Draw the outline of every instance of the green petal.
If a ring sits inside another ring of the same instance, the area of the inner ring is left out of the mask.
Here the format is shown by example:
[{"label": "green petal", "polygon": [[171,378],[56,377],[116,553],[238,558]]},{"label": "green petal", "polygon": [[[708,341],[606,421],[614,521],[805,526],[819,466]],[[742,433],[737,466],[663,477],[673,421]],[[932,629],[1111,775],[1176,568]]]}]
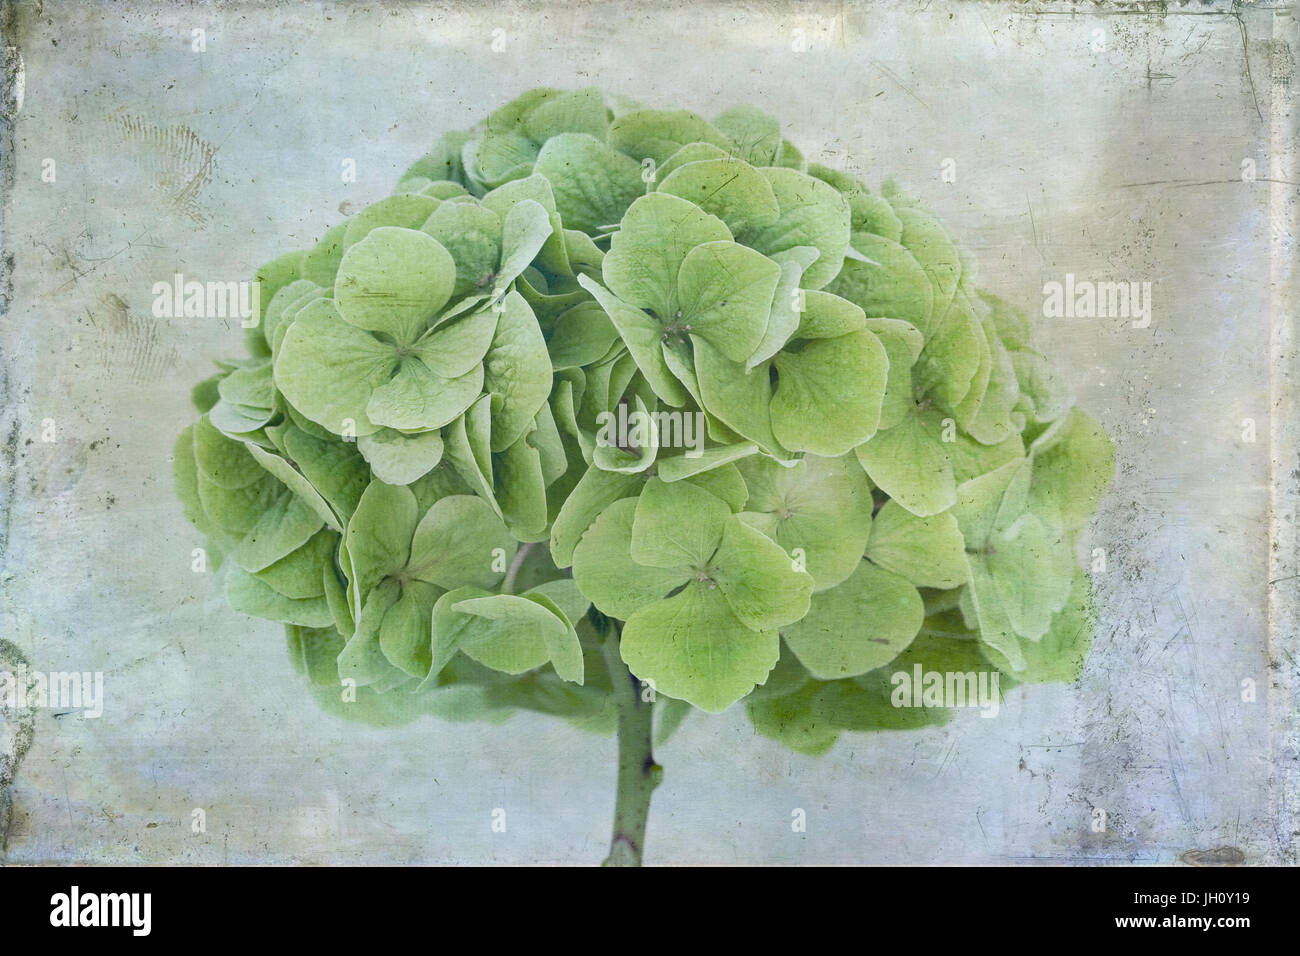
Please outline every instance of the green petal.
[{"label": "green petal", "polygon": [[[320,256],[334,269],[328,275],[329,285],[333,285],[345,251],[379,227],[395,227],[417,231],[440,207],[440,203],[436,198],[410,193],[401,193],[380,200],[366,207],[345,225],[340,249],[336,252],[327,246]],[[322,276],[329,271],[325,268],[321,270]],[[304,279],[310,277],[304,268]]]},{"label": "green petal", "polygon": [[462,150],[462,161],[468,176],[484,189],[492,189],[510,181],[528,176],[537,155],[538,147],[529,137],[515,132],[490,130],[467,142]]},{"label": "green petal", "polygon": [[645,158],[652,158],[657,165],[663,163],[674,153],[684,145],[698,142],[709,143],[725,149],[732,145],[727,138],[699,115],[685,110],[660,110],[644,109],[625,113],[614,120],[609,129],[609,143],[638,162]]},{"label": "green petal", "polygon": [[452,181],[458,184],[463,182],[463,169],[461,163],[461,147],[471,136],[468,132],[452,131],[442,135],[432,149],[413,163],[403,175],[403,179],[419,176],[435,181]]},{"label": "green petal", "polygon": [[1020,396],[1020,388],[1011,355],[992,332],[992,324],[986,322],[986,332],[990,353],[989,377],[977,409],[973,414],[969,414],[966,402],[956,410],[957,421],[973,439],[987,445],[999,444],[1018,432],[1023,421],[1018,423],[1013,415]]},{"label": "green petal", "polygon": [[1030,327],[1025,315],[999,298],[989,293],[980,291],[977,295],[990,310],[990,317],[996,328],[998,337],[1008,349],[1016,350],[1029,349]]},{"label": "green petal", "polygon": [[529,137],[538,142],[545,142],[564,133],[584,133],[603,140],[607,134],[609,124],[607,111],[601,92],[596,87],[587,87],[578,90],[559,92],[530,109],[523,121],[523,129]]},{"label": "green petal", "polygon": [[1114,475],[1115,461],[1114,444],[1093,418],[1076,408],[1066,421],[1064,427],[1055,433],[1055,443],[1034,450],[1031,489],[1032,508],[1059,522],[1068,530],[1077,530],[1086,523],[1098,506]]},{"label": "green petal", "polygon": [[559,316],[549,336],[548,348],[554,370],[587,366],[597,362],[607,355],[614,344],[619,341],[619,333],[600,304],[596,302],[585,302],[567,310]]},{"label": "green petal", "polygon": [[685,145],[676,151],[666,160],[658,165],[651,182],[661,182],[675,170],[689,163],[707,160],[725,159],[733,157],[734,151],[710,143],[702,142],[693,142]]},{"label": "green petal", "polygon": [[224,571],[227,575],[225,593],[231,608],[240,613],[269,620],[311,627],[329,627],[333,620],[324,597],[315,597],[304,599],[294,599],[279,593],[266,583],[236,566],[231,565]]},{"label": "green petal", "polygon": [[725,110],[714,121],[714,126],[732,141],[739,156],[756,166],[775,166],[781,149],[781,136],[779,124],[775,117],[754,106],[744,105]]},{"label": "green petal", "polygon": [[383,617],[378,632],[379,648],[392,664],[413,677],[424,678],[428,673],[431,657],[431,617],[434,605],[439,593],[437,589],[420,581],[407,581],[402,585],[400,596]]},{"label": "green petal", "polygon": [[779,661],[762,684],[757,687],[748,697],[748,701],[764,700],[792,695],[808,685],[811,679],[809,674],[788,647],[783,646]]},{"label": "green petal", "polygon": [[550,212],[537,201],[525,199],[514,204],[506,215],[502,232],[502,250],[500,266],[496,271],[493,289],[502,291],[522,273],[554,237],[554,225]]},{"label": "green petal", "polygon": [[405,570],[409,576],[449,590],[464,586],[493,587],[502,579],[503,572],[494,568],[506,567],[518,548],[501,520],[487,503],[475,496],[455,495],[437,500],[419,522],[410,540],[410,554]]},{"label": "green petal", "polygon": [[[591,605],[590,601],[580,590],[573,578],[559,577],[529,588],[523,593],[530,598],[545,598],[567,623],[575,627],[582,623]],[[532,553],[545,559],[545,550],[541,549]],[[516,578],[516,587],[523,579],[524,573]],[[561,573],[551,565],[551,572],[557,574]]]},{"label": "green petal", "polygon": [[357,440],[357,447],[379,480],[392,485],[408,485],[436,467],[442,459],[444,445],[441,433],[436,431],[412,435],[408,435],[385,427],[371,435],[363,436]]},{"label": "green petal", "polygon": [[853,246],[867,261],[852,258],[845,261],[843,269],[827,287],[828,291],[848,299],[862,308],[869,317],[889,318],[907,322],[926,335],[931,330],[934,295],[933,287],[921,266],[906,248],[884,237],[856,232],[852,238]]},{"label": "green petal", "polygon": [[483,361],[484,375],[483,389],[492,396],[492,424],[491,447],[494,452],[502,451],[517,441],[532,424],[534,418],[549,396],[552,384],[551,366],[542,332],[530,307],[518,292],[512,292],[505,298],[491,345]]},{"label": "green petal", "polygon": [[594,296],[617,330],[640,370],[661,400],[672,406],[680,406],[686,403],[686,393],[668,368],[664,357],[662,343],[664,333],[662,326],[655,318],[619,299],[599,284],[584,275],[578,278],[579,283]]},{"label": "green petal", "polygon": [[[939,223],[923,210],[893,203],[895,213],[903,227],[900,241],[922,267],[929,278],[934,292],[933,315],[940,316],[945,313],[953,299],[961,273],[960,257],[950,238]],[[886,316],[896,318],[907,318],[903,316]],[[923,326],[922,331],[930,334]]]},{"label": "green petal", "polygon": [[344,545],[352,564],[351,583],[363,598],[384,578],[405,568],[411,552],[411,542],[418,518],[416,499],[409,489],[373,480],[363,494],[345,532]]},{"label": "green petal", "polygon": [[[666,455],[661,451],[657,461],[656,474],[665,481],[670,482],[693,477],[696,484],[704,484],[724,474],[729,482],[734,470],[723,467],[731,463],[740,461],[756,454],[757,448],[751,441],[715,446],[703,450],[698,456],[691,452],[675,455]],[[733,505],[733,511],[743,507],[746,492],[742,481],[738,490],[738,502],[724,494],[717,494]]]},{"label": "green petal", "polygon": [[285,491],[279,482],[267,475],[257,482],[240,489],[225,489],[217,485],[196,469],[196,487],[199,500],[207,519],[224,535],[237,540],[252,529],[261,515]]},{"label": "green petal", "polygon": [[695,369],[701,403],[710,414],[743,437],[755,443],[766,453],[789,457],[776,439],[771,420],[772,390],[769,365],[765,363],[748,371],[742,363],[729,360],[707,340],[693,337]]},{"label": "green petal", "polygon": [[955,442],[944,443],[952,462],[955,479],[959,485],[970,479],[994,470],[1010,461],[1024,458],[1027,453],[1021,435],[1015,434],[995,445],[982,445],[958,430]]},{"label": "green petal", "polygon": [[567,227],[591,233],[602,231],[606,226],[619,222],[630,204],[645,192],[638,162],[605,144],[602,140],[584,133],[564,133],[548,140],[543,147],[534,166],[535,173],[545,176],[552,186],[558,211]]},{"label": "green petal", "polygon": [[343,238],[351,221],[345,220],[327,228],[319,241],[303,254],[302,277],[326,290],[334,286],[334,278],[338,273],[338,264],[343,258]]},{"label": "green petal", "polygon": [[872,233],[897,243],[901,235],[902,227],[887,200],[880,196],[872,193],[862,184],[848,175],[828,168],[820,164],[809,164],[808,174],[833,186],[842,193],[849,202],[851,214],[851,230],[855,233]]},{"label": "green petal", "polygon": [[668,321],[679,308],[676,290],[683,261],[693,248],[707,242],[732,240],[732,235],[723,222],[686,200],[664,193],[657,192],[641,197],[632,203],[611,240],[611,247],[602,264],[603,283],[614,295],[638,309],[652,309],[661,323]]},{"label": "green petal", "polygon": [[301,498],[280,484],[278,494],[258,516],[254,525],[243,537],[232,552],[233,559],[245,570],[251,572],[262,570],[303,545],[321,528],[324,522],[319,514]]},{"label": "green petal", "polygon": [[[267,344],[273,344],[282,339],[287,323],[285,315],[291,305],[302,305],[312,297],[322,294],[324,290],[315,284],[306,280],[296,280],[280,288],[265,307],[265,312],[260,325]],[[274,353],[278,355],[278,347]]]},{"label": "green petal", "polygon": [[937,321],[933,332],[928,334],[926,344],[913,370],[917,394],[932,395],[939,404],[948,409],[955,409],[972,388],[972,381],[979,370],[987,344],[981,327],[963,295],[958,295]]},{"label": "green petal", "polygon": [[934,707],[895,707],[891,699],[891,686],[886,676],[891,672],[896,673],[892,665],[861,677],[822,684],[819,691],[810,702],[809,719],[821,726],[829,725],[845,730],[870,732],[886,730],[915,730],[930,726],[942,725],[950,721],[950,710]]},{"label": "green petal", "polygon": [[777,741],[794,751],[811,756],[821,756],[832,748],[840,736],[840,729],[833,721],[813,712],[813,703],[827,685],[815,684],[803,688],[791,694],[775,697],[754,699],[746,701],[746,712],[757,733]]},{"label": "green petal", "polygon": [[807,617],[781,630],[791,648],[815,678],[830,680],[862,674],[889,663],[916,637],[924,618],[924,606],[917,589],[901,576],[863,561],[850,577],[837,587],[814,596]]},{"label": "green petal", "polygon": [[[330,611],[335,627],[344,639],[350,638],[355,631],[355,619],[353,609],[348,602],[345,580],[342,580],[333,560],[322,564],[321,571],[323,593]],[[336,546],[334,554],[341,553]],[[337,669],[333,678],[337,680]]]},{"label": "green petal", "polygon": [[675,596],[646,606],[632,614],[623,628],[620,649],[623,660],[639,679],[652,680],[657,691],[688,702],[710,713],[719,713],[744,696],[769,673],[778,660],[780,645],[776,631],[761,633],[749,629],[738,620],[720,590],[694,580]]},{"label": "green petal", "polygon": [[634,409],[628,413],[628,440],[633,443],[629,448],[618,445],[618,416],[613,412],[607,412],[597,435],[593,458],[594,463],[605,470],[632,473],[644,472],[653,465],[659,448],[660,427],[639,395],[634,397]]},{"label": "green petal", "polygon": [[543,665],[550,659],[546,630],[564,630],[565,622],[542,604],[523,597],[507,595],[464,598],[449,607],[451,612],[472,616],[473,620],[466,624],[459,640],[459,649],[473,659],[495,670],[511,674],[519,674]]},{"label": "green petal", "polygon": [[193,441],[192,454],[198,472],[219,487],[232,490],[248,487],[261,478],[262,473],[248,451],[245,443],[231,439],[214,427],[207,416],[203,416],[194,424],[192,434]]},{"label": "green petal", "polygon": [[344,526],[351,517],[370,479],[366,464],[353,443],[320,439],[297,427],[289,427],[284,434],[284,442],[287,455],[328,504]]},{"label": "green petal", "polygon": [[289,252],[260,267],[255,274],[255,280],[258,284],[259,315],[257,326],[243,330],[245,341],[251,355],[270,356],[269,339],[265,333],[265,320],[271,303],[280,289],[302,277],[300,268],[304,259],[304,252]]},{"label": "green petal", "polygon": [[453,606],[462,600],[492,596],[489,592],[481,588],[463,587],[443,593],[435,602],[431,618],[431,665],[426,679],[419,689],[423,690],[434,681],[460,650],[462,642],[477,621],[475,615],[453,610]]},{"label": "green petal", "polygon": [[499,508],[494,495],[493,466],[490,448],[491,420],[491,397],[485,395],[472,404],[465,414],[449,425],[444,432],[444,454],[456,472],[470,489],[483,498],[499,513]]},{"label": "green petal", "polygon": [[688,579],[681,569],[662,569],[646,567],[633,561],[630,552],[634,517],[637,506],[636,499],[619,499],[604,509],[584,534],[572,554],[574,579],[582,593],[605,615],[625,621],[641,608],[661,599]]},{"label": "green petal", "polygon": [[757,631],[772,631],[798,620],[808,612],[814,580],[806,571],[796,570],[790,556],[776,543],[735,516],[729,516],[716,553],[709,563],[708,574],[721,591],[736,617],[746,626]]},{"label": "green petal", "polygon": [[[455,264],[455,281],[452,296],[457,298],[477,292],[490,291],[495,280],[502,253],[502,220],[497,214],[475,202],[443,203],[419,225],[420,230],[432,237],[449,252]],[[549,223],[546,228],[549,236]]]},{"label": "green petal", "polygon": [[220,380],[217,386],[218,393],[222,399],[229,403],[251,407],[271,409],[275,400],[271,363],[268,358],[245,365]]},{"label": "green petal", "polygon": [[[490,666],[515,674],[534,667],[531,649],[540,638],[547,656],[562,679],[583,684],[584,669],[581,644],[573,627],[556,605],[545,594],[531,593],[523,595],[500,595],[463,599],[452,606],[451,610],[474,615],[487,622],[487,626],[476,624],[466,629],[461,645],[462,651]],[[520,658],[502,667],[501,651],[506,644],[515,647],[527,647],[531,650]]]},{"label": "green petal", "polygon": [[1015,459],[992,471],[967,481],[958,487],[953,514],[961,529],[968,550],[981,551],[985,549],[991,536],[998,530],[1007,528],[1023,514],[1028,502],[1030,479],[1030,462],[1025,459]]},{"label": "green petal", "polygon": [[1015,376],[1020,386],[1020,397],[1023,404],[1027,405],[1032,420],[1039,423],[1054,422],[1067,412],[1073,404],[1074,396],[1067,382],[1047,361],[1042,355],[1032,350],[1011,350],[1010,356]]},{"label": "green petal", "polygon": [[781,213],[771,185],[760,171],[742,159],[727,158],[697,161],[680,166],[661,179],[657,191],[685,198],[725,223],[735,236],[747,230],[759,230],[775,222]]},{"label": "green petal", "polygon": [[522,541],[540,541],[548,536],[548,512],[545,477],[539,449],[529,441],[536,429],[530,429],[511,446],[495,456],[495,497],[499,504],[507,527],[512,535]]},{"label": "green petal", "polygon": [[771,404],[772,428],[777,440],[786,448],[832,457],[843,455],[876,434],[890,364],[884,347],[875,335],[865,330],[833,338],[808,341],[798,352],[782,351],[772,360],[779,376]]},{"label": "green petal", "polygon": [[294,407],[311,420],[337,434],[350,427],[355,435],[369,434],[377,428],[366,418],[365,410],[374,389],[388,381],[397,365],[395,350],[367,333],[344,322],[331,302],[322,298],[299,313],[281,344],[275,367],[275,384]]},{"label": "green petal", "polygon": [[576,546],[593,522],[615,502],[638,494],[643,485],[642,479],[636,475],[612,473],[593,466],[588,469],[569,495],[554,522],[550,538],[550,550],[557,565],[563,568],[573,564]]},{"label": "green petal", "polygon": [[990,539],[986,563],[998,599],[1013,629],[1019,636],[1034,640],[1041,638],[1050,626],[1052,616],[1063,608],[1068,599],[1074,571],[1074,561],[1070,542],[1052,530],[1034,514],[1025,514]]},{"label": "green petal", "polygon": [[211,407],[207,414],[210,421],[218,430],[230,437],[242,438],[250,436],[268,424],[275,415],[274,408],[255,408],[250,406],[238,405],[220,399]]},{"label": "green petal", "polygon": [[682,261],[678,277],[677,292],[681,315],[664,317],[673,325],[707,340],[733,362],[743,362],[753,354],[764,337],[781,268],[778,264],[752,249],[731,241],[714,241],[701,244],[690,250]]},{"label": "green petal", "polygon": [[[509,226],[511,213],[515,207],[523,205],[529,201],[537,202],[547,212],[551,231],[537,257],[538,267],[557,275],[572,275],[563,239],[563,224],[556,208],[554,194],[548,181],[542,176],[530,175],[501,185],[482,197],[482,204],[496,213]],[[505,249],[506,254],[510,256],[512,266],[517,264],[522,255],[517,250]],[[509,240],[513,234],[513,229],[507,229],[502,239]]]},{"label": "green petal", "polygon": [[460,416],[480,394],[484,384],[484,369],[477,365],[467,373],[456,378],[445,378],[435,373],[416,357],[408,356],[400,360],[396,372],[390,380],[374,389],[366,406],[366,418],[377,426],[412,431],[440,428]]},{"label": "green petal", "polygon": [[326,526],[336,531],[342,531],[343,522],[306,476],[299,471],[289,462],[279,456],[266,451],[251,442],[247,442],[246,447],[249,452],[267,471],[278,479],[292,491]]},{"label": "green petal", "polygon": [[284,596],[296,599],[324,597],[325,591],[322,567],[331,562],[338,539],[337,534],[325,528],[318,532],[301,547],[256,573],[256,577]]},{"label": "green petal", "polygon": [[946,589],[958,587],[966,582],[967,570],[964,552],[964,540],[956,519],[950,512],[924,517],[913,515],[894,501],[888,501],[874,518],[865,554],[873,563],[902,576],[918,587]]},{"label": "green petal", "polygon": [[801,315],[794,339],[823,339],[832,338],[864,330],[867,326],[865,314],[861,308],[845,298],[820,290],[808,290],[804,292],[805,308]]},{"label": "green petal", "polygon": [[781,275],[771,302],[770,310],[763,337],[755,351],[746,361],[746,369],[752,369],[773,356],[793,337],[800,326],[806,305],[805,292],[799,288],[803,273],[821,254],[812,246],[800,246],[774,254],[771,258],[781,266]]},{"label": "green petal", "polygon": [[638,499],[631,543],[631,555],[637,563],[654,568],[702,568],[710,561],[721,540],[731,512],[726,502],[690,482],[668,483],[653,477],[646,484]]},{"label": "green petal", "polygon": [[186,427],[177,438],[173,447],[173,473],[175,490],[181,502],[185,517],[202,535],[211,536],[218,533],[217,528],[208,517],[199,494],[199,476],[194,454],[193,432],[196,426],[192,425]]},{"label": "green petal", "polygon": [[1021,642],[1003,606],[986,561],[983,555],[968,553],[967,557],[970,571],[970,586],[967,592],[980,632],[980,639],[993,655],[993,659],[1010,671],[1022,671],[1028,664],[1021,650]]},{"label": "green petal", "polygon": [[765,534],[793,556],[802,555],[819,592],[841,583],[858,567],[872,529],[873,500],[870,485],[860,467],[851,459],[827,459],[809,455],[792,467],[785,467],[766,457],[751,457],[738,463],[749,493],[742,519]]},{"label": "green petal", "polygon": [[781,213],[776,221],[757,229],[749,229],[736,238],[758,251],[770,255],[799,246],[812,246],[820,250],[820,256],[804,273],[802,280],[806,288],[821,289],[840,271],[849,242],[849,205],[833,187],[793,169],[770,167],[762,170],[772,187]]},{"label": "green petal", "polygon": [[304,673],[312,685],[328,687],[333,691],[340,687],[338,675],[337,657],[344,645],[343,637],[332,628],[304,628],[290,624],[286,629],[289,640],[290,659],[298,672]]},{"label": "green petal", "polygon": [[1047,634],[1038,642],[1021,640],[1021,648],[1027,665],[1026,669],[1015,673],[1015,679],[1022,683],[1073,682],[1080,678],[1097,623],[1090,578],[1081,570],[1076,570],[1069,598],[1064,608],[1053,617]]},{"label": "green petal", "polygon": [[344,253],[334,288],[338,312],[350,324],[360,329],[384,332],[400,343],[412,343],[451,296],[456,280],[456,264],[450,253],[428,234],[414,230],[388,226],[375,229]]},{"label": "green petal", "polygon": [[888,429],[901,422],[912,408],[913,394],[912,367],[923,347],[923,338],[915,327],[904,321],[882,318],[866,319],[866,327],[878,337],[885,348],[889,362],[889,370],[881,412],[880,429]]},{"label": "green petal", "polygon": [[355,632],[338,657],[339,678],[354,680],[359,687],[373,687],[382,692],[402,684],[410,679],[410,675],[393,665],[384,654],[379,643],[380,630],[385,616],[400,597],[400,587],[394,582],[388,582],[368,594],[358,619]]},{"label": "green petal", "polygon": [[855,454],[874,483],[906,509],[920,516],[933,515],[951,508],[956,500],[956,488],[951,461],[941,438],[944,429],[942,413],[935,409],[922,410],[914,406],[901,422],[893,427],[879,432],[869,441],[855,449]]},{"label": "green petal", "polygon": [[[978,364],[974,373],[971,377],[965,395],[954,405],[949,408],[959,425],[965,428],[976,415],[981,407],[988,388],[993,366],[993,354],[989,335],[979,318],[972,313],[974,320],[972,327],[974,344],[978,352]],[[958,303],[968,303],[969,299],[964,292],[959,294]],[[930,357],[926,356],[924,361],[928,362]]]}]

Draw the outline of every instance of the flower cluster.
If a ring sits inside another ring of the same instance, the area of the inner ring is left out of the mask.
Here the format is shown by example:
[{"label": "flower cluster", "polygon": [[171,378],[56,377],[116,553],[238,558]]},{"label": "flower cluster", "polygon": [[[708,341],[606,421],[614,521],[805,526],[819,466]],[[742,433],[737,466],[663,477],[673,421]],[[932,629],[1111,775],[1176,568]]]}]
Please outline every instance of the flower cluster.
[{"label": "flower cluster", "polygon": [[[209,539],[234,609],[285,623],[291,650],[327,707],[370,721],[501,718],[517,706],[555,714],[596,730],[612,729],[610,645],[633,675],[668,700],[674,722],[691,706],[715,713],[744,698],[755,728],[803,752],[822,752],[845,730],[901,728],[947,719],[944,709],[891,707],[889,674],[910,669],[1001,672],[1007,683],[1075,679],[1091,638],[1091,585],[1075,562],[1075,541],[1112,477],[1113,446],[1035,349],[1024,317],[979,286],[974,264],[930,212],[886,181],[879,192],[803,157],[766,112],[745,106],[708,120],[688,111],[648,109],[586,90],[537,89],[496,111],[473,131],[446,135],[383,199],[329,230],[315,247],[280,257],[260,270],[262,316],[247,338],[248,357],[226,362],[193,392],[202,417],[180,437],[175,454],[177,486],[189,520]],[[650,426],[612,442],[603,423],[629,416]],[[681,441],[686,419],[703,423],[697,442]]]}]

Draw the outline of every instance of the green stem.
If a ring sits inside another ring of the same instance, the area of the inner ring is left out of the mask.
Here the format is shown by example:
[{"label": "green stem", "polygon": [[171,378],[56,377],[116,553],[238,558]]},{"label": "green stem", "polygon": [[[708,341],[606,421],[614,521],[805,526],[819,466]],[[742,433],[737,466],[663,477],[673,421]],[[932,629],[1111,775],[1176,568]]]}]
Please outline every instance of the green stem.
[{"label": "green stem", "polygon": [[516,578],[527,556],[535,548],[535,543],[523,543],[518,550],[508,570],[501,587],[501,592],[508,595],[513,594]]},{"label": "green stem", "polygon": [[638,866],[642,864],[647,823],[652,793],[662,779],[662,768],[654,760],[652,750],[653,704],[642,699],[640,685],[622,661],[619,650],[619,625],[611,619],[602,647],[613,685],[618,708],[618,769],[616,802],[610,850],[603,866]]}]

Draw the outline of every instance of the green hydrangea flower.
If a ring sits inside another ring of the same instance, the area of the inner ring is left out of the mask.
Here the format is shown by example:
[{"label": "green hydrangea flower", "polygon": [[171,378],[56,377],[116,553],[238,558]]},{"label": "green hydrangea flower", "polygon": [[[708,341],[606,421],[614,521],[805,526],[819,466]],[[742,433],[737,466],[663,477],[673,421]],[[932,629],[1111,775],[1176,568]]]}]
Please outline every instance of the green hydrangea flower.
[{"label": "green hydrangea flower", "polygon": [[224,361],[192,393],[201,416],[175,444],[176,489],[235,610],[284,623],[290,657],[325,710],[383,727],[420,718],[501,721],[526,708],[620,737],[619,814],[610,862],[639,861],[649,798],[659,774],[650,753],[653,714],[662,740],[690,713],[742,706],[757,731],[803,753],[825,753],[844,732],[918,729],[948,720],[955,702],[926,690],[900,703],[901,674],[984,675],[1009,685],[1078,679],[1094,627],[1091,585],[1074,552],[1114,473],[1113,445],[1037,349],[1024,316],[982,287],[973,262],[930,210],[887,180],[877,192],[844,173],[807,162],[771,115],[747,105],[712,119],[577,90],[534,89],[497,110],[471,131],[448,133],[400,179],[393,193],[329,229],[312,248],[283,254],[258,270],[261,309],[242,358]]}]

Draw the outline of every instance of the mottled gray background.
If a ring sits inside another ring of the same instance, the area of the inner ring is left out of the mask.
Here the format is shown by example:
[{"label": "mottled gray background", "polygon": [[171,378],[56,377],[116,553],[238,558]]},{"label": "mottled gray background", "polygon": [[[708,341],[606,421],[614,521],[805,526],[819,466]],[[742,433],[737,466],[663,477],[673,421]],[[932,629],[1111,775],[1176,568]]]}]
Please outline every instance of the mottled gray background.
[{"label": "mottled gray background", "polygon": [[[1044,281],[1076,277],[1153,282],[1154,322],[1143,331],[1120,319],[1040,320],[1036,340],[1118,442],[1118,479],[1080,550],[1107,549],[1108,571],[1096,576],[1103,622],[1081,684],[1011,691],[995,721],[966,712],[944,729],[843,739],[826,758],[802,758],[753,733],[738,706],[720,717],[693,716],[658,756],[667,770],[652,811],[647,862],[1175,862],[1185,851],[1235,846],[1251,864],[1295,859],[1294,437],[1287,302],[1295,304],[1295,18],[1279,6],[1186,4],[1152,12],[1087,4],[677,4],[43,4],[5,6],[8,75],[4,291],[0,627],[38,669],[105,671],[108,698],[102,719],[36,714],[34,743],[15,781],[6,857],[13,862],[598,862],[605,853],[612,811],[615,743],[527,714],[502,727],[421,722],[400,730],[373,731],[321,714],[291,672],[279,626],[232,613],[208,577],[189,570],[195,539],[171,493],[170,443],[192,414],[187,393],[215,356],[240,352],[240,330],[215,320],[153,319],[150,286],[178,271],[194,279],[241,280],[280,251],[307,246],[344,214],[380,197],[441,130],[464,127],[531,85],[588,86],[711,115],[733,104],[757,102],[777,114],[809,157],[851,167],[873,185],[892,174],[934,206],[981,261],[984,283],[1037,312]],[[193,808],[206,810],[207,833],[190,832]],[[792,809],[807,811],[807,833],[791,832]],[[341,182],[343,159],[356,160],[357,182]],[[495,807],[507,810],[506,833],[490,829]],[[1107,832],[1093,833],[1094,807],[1107,810]],[[1257,681],[1258,700],[1242,702],[1242,680]],[[41,442],[43,420],[56,422],[57,442]],[[56,160],[56,182],[41,182],[44,159]],[[1257,182],[1242,182],[1242,160],[1255,161]],[[206,52],[192,51],[193,29],[206,30]],[[955,161],[956,182],[941,181],[943,160]]]}]

